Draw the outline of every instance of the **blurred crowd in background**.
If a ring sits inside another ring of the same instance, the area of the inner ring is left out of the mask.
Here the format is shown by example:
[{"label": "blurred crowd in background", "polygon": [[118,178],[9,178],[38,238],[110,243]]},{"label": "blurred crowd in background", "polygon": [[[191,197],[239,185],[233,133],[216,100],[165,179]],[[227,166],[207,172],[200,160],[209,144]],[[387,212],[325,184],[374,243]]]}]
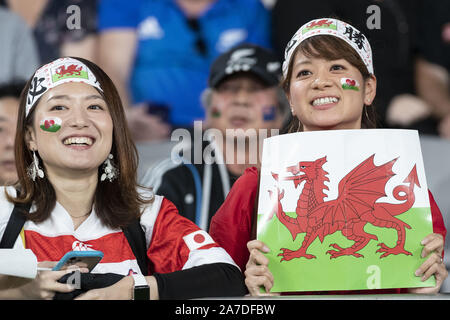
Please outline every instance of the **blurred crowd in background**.
[{"label": "blurred crowd in background", "polygon": [[[61,56],[83,57],[100,65],[115,82],[125,106],[130,127],[136,142],[170,139],[171,131],[177,128],[192,128],[194,120],[205,120],[205,110],[201,103],[201,94],[208,85],[207,81],[211,63],[220,54],[241,43],[251,43],[273,50],[282,62],[286,44],[294,32],[304,23],[314,18],[325,17],[337,17],[354,25],[368,37],[374,54],[375,74],[379,83],[375,104],[379,116],[378,127],[418,129],[421,134],[428,134],[450,139],[450,1],[398,0],[352,0],[342,1],[330,0],[310,1],[272,0],[34,0],[0,0],[0,106],[17,103],[20,90],[37,67]],[[0,108],[0,134],[13,124],[14,108]]]}]

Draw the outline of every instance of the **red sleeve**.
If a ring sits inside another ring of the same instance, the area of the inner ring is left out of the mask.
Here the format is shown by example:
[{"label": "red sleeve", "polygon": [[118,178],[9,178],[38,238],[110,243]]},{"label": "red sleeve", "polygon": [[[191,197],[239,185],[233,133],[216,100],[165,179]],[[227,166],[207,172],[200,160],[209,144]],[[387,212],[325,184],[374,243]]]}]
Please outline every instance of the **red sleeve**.
[{"label": "red sleeve", "polygon": [[429,196],[431,213],[432,217],[433,227],[433,231],[434,233],[438,233],[442,235],[444,239],[444,247],[445,245],[446,233],[447,233],[443,218],[440,210],[437,204],[434,199],[433,195],[429,190],[428,192]]},{"label": "red sleeve", "polygon": [[[158,215],[154,224],[151,242],[147,251],[147,255],[152,265],[150,271],[160,273],[168,273],[180,270],[183,268],[189,259],[192,250],[197,249],[203,250],[208,255],[207,249],[218,246],[209,235],[192,222],[179,214],[177,209],[173,203],[164,198],[161,204]],[[200,242],[191,241],[188,237],[197,233],[201,233]],[[206,255],[205,259],[208,260]]]},{"label": "red sleeve", "polygon": [[210,234],[217,243],[227,251],[243,272],[250,256],[247,247],[247,242],[251,240],[252,222],[253,213],[258,184],[258,172],[256,167],[246,169],[244,173],[234,184],[227,197],[222,205],[212,218],[209,231]]}]

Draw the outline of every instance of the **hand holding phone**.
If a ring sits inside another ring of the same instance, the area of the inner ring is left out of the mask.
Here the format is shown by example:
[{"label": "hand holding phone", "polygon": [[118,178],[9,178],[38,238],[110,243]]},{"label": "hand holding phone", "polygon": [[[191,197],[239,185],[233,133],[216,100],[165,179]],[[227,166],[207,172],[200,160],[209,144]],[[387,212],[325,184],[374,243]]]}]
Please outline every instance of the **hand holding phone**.
[{"label": "hand holding phone", "polygon": [[90,271],[100,262],[103,257],[103,253],[100,251],[69,251],[64,255],[58,263],[52,270],[55,271],[67,269],[69,267],[75,265],[81,268],[86,268]]}]

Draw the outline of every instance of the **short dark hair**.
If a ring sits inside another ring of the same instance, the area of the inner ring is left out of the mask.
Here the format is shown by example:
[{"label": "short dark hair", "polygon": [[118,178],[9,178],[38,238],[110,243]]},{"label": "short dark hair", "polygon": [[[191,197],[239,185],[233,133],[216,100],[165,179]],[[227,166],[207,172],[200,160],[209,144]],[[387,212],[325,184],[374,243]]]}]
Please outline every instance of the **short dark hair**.
[{"label": "short dark hair", "polygon": [[22,91],[27,83],[24,81],[15,81],[13,82],[6,83],[0,85],[0,99],[4,98],[11,97],[19,99]]}]

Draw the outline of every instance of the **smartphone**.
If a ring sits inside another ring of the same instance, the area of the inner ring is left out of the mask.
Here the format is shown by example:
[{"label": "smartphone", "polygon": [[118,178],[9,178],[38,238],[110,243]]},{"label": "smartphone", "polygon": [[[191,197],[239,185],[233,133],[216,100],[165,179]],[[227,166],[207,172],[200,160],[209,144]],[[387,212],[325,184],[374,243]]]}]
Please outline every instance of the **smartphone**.
[{"label": "smartphone", "polygon": [[100,262],[103,257],[103,252],[99,251],[69,251],[64,255],[58,263],[52,270],[56,271],[65,269],[70,266],[75,265],[82,268],[88,268],[89,272]]}]

